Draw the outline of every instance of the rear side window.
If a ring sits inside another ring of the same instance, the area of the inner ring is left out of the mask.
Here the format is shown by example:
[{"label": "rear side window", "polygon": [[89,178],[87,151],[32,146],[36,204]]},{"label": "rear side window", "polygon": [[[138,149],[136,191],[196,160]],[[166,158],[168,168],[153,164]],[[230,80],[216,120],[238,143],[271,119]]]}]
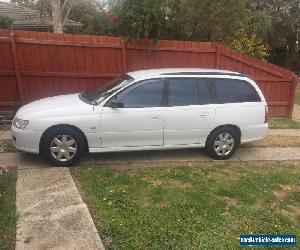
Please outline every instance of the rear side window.
[{"label": "rear side window", "polygon": [[208,82],[204,79],[197,79],[198,97],[198,104],[201,105],[208,104],[212,103],[211,96],[208,86]]},{"label": "rear side window", "polygon": [[176,79],[168,79],[169,86],[169,90],[168,101],[169,106],[180,106],[197,105],[197,92],[196,79],[180,78]]},{"label": "rear side window", "polygon": [[229,103],[250,102],[260,102],[261,100],[257,92],[253,86],[249,83],[245,81],[232,79],[215,79],[214,82],[218,103]]}]

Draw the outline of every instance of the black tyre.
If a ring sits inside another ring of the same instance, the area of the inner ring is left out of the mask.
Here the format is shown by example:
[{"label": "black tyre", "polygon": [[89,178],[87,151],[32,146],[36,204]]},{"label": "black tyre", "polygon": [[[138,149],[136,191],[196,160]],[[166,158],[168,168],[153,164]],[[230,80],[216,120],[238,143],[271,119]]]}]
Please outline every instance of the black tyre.
[{"label": "black tyre", "polygon": [[239,133],[234,128],[227,126],[222,127],[218,128],[211,133],[207,139],[205,149],[206,153],[213,158],[218,160],[222,160],[229,159],[234,153],[239,146],[240,142]]},{"label": "black tyre", "polygon": [[86,144],[84,139],[81,133],[76,129],[72,127],[66,126],[58,126],[60,127],[55,127],[46,133],[41,143],[41,154],[51,163],[56,166],[70,166],[74,164],[79,161],[86,150]]}]

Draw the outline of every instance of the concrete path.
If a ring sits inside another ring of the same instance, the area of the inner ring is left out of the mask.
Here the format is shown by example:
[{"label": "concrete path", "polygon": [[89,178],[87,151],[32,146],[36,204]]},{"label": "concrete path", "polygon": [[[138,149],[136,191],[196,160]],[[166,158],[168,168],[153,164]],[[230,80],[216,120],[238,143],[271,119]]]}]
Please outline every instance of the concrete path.
[{"label": "concrete path", "polygon": [[82,201],[81,197],[69,172],[68,168],[40,168],[34,167],[28,168],[19,166],[17,171],[16,204],[18,213],[21,215],[18,221],[17,232],[16,250],[47,249],[104,249],[101,241],[86,204]]},{"label": "concrete path", "polygon": [[300,138],[300,129],[269,129],[268,131],[268,135],[274,136],[278,135],[283,136],[299,136]]}]

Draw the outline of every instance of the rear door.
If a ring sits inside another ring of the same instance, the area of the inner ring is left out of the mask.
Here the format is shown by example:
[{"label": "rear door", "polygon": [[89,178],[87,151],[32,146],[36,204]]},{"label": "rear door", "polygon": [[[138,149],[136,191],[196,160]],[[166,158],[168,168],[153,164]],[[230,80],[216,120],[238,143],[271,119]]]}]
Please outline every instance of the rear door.
[{"label": "rear door", "polygon": [[214,115],[214,105],[210,105],[211,101],[211,96],[208,83],[205,79],[189,78],[166,78],[167,90],[167,104],[168,106],[165,110],[164,139],[164,145],[182,145],[201,144],[205,142],[208,133],[209,133]]}]

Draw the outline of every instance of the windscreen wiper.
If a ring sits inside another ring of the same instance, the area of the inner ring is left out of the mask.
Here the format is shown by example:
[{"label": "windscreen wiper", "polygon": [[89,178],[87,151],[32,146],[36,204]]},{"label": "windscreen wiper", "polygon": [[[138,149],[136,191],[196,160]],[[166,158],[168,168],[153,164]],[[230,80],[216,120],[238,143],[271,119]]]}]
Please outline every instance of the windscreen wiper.
[{"label": "windscreen wiper", "polygon": [[88,91],[85,92],[84,93],[83,91],[82,96],[92,103],[93,105],[97,105],[96,101],[88,95]]}]

